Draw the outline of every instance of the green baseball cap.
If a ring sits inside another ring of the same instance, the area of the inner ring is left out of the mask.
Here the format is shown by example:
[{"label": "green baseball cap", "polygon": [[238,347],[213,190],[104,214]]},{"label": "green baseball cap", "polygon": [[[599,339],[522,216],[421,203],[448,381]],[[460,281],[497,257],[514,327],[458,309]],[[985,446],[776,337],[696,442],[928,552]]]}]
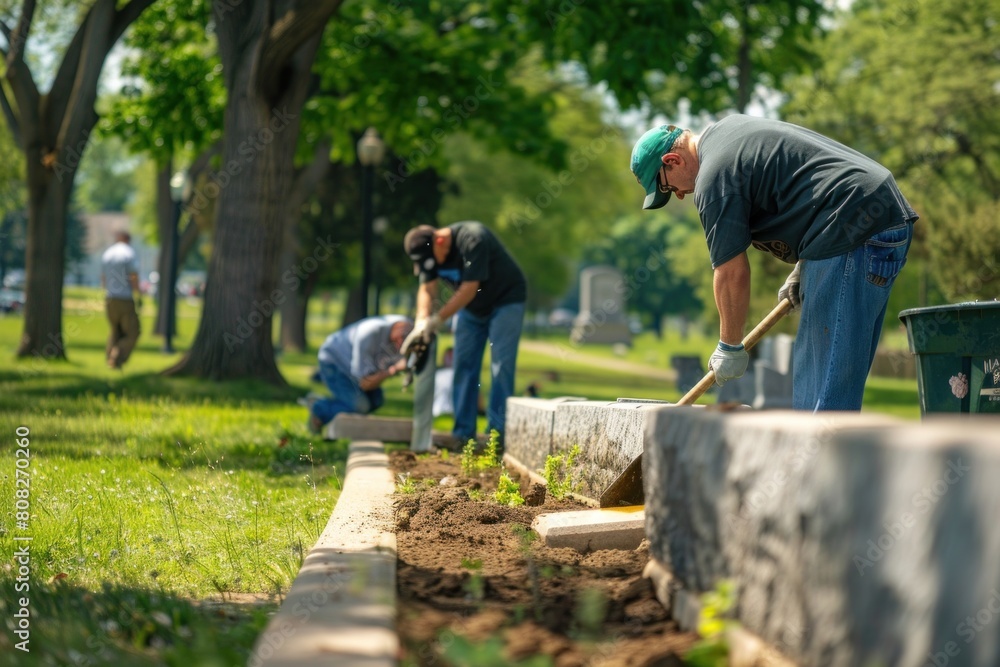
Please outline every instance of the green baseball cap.
[{"label": "green baseball cap", "polygon": [[657,174],[663,164],[661,159],[664,154],[669,153],[674,143],[684,130],[671,125],[662,125],[645,132],[634,146],[631,156],[631,170],[645,190],[646,196],[642,209],[654,209],[662,207],[670,200],[671,192],[662,190],[658,185]]}]

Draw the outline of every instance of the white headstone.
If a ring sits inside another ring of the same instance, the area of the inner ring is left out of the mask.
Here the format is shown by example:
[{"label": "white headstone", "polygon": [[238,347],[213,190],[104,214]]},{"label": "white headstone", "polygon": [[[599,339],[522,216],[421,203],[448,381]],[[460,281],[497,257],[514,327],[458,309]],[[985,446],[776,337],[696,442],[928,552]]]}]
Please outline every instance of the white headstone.
[{"label": "white headstone", "polygon": [[617,269],[607,266],[597,266],[583,269],[580,274],[580,310],[571,333],[571,340],[575,343],[620,343],[631,344],[631,338],[626,319],[625,284],[621,274]]}]

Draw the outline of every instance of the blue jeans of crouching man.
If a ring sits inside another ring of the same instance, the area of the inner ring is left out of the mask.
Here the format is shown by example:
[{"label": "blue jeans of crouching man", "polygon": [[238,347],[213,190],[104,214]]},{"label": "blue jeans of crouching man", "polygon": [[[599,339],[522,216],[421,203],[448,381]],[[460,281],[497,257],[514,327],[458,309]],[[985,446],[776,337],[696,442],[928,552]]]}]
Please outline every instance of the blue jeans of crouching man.
[{"label": "blue jeans of crouching man", "polygon": [[332,395],[332,398],[325,398],[317,400],[311,407],[311,412],[322,424],[326,424],[339,414],[343,412],[359,414],[367,414],[374,411],[384,403],[384,395],[381,387],[368,391],[363,391],[358,384],[356,379],[340,370],[336,365],[328,363],[319,363],[320,376]]},{"label": "blue jeans of crouching man", "polygon": [[455,328],[454,359],[454,382],[453,391],[455,414],[453,435],[464,440],[475,436],[481,367],[487,340],[491,346],[490,356],[491,382],[489,401],[487,407],[488,428],[495,429],[502,434],[504,430],[506,399],[513,394],[516,361],[525,308],[524,302],[498,306],[488,317],[480,317],[463,310],[459,311]]},{"label": "blue jeans of crouching man", "polygon": [[890,291],[896,277],[904,265],[913,234],[913,222],[908,222],[877,233],[855,250],[829,259],[804,262],[801,269],[800,293],[802,297],[801,317],[794,348],[792,408],[811,411],[830,410],[860,410],[865,383],[874,358],[887,307]]}]

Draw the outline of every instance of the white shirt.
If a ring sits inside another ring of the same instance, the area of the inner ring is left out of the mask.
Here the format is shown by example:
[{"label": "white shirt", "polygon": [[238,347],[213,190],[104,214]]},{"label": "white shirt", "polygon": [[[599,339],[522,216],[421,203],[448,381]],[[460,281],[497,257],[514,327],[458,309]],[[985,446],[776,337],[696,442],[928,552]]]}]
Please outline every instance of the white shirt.
[{"label": "white shirt", "polygon": [[104,281],[106,298],[132,299],[132,288],[129,278],[130,274],[138,275],[139,271],[137,253],[128,243],[118,242],[107,248],[102,257],[102,274]]}]

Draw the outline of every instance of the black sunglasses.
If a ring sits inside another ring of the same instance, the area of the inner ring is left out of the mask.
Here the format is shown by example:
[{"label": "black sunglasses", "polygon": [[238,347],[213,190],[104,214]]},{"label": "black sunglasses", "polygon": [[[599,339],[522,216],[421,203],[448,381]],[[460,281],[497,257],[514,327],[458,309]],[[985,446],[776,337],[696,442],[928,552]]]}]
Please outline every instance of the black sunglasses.
[{"label": "black sunglasses", "polygon": [[660,192],[665,193],[674,193],[678,191],[677,186],[671,186],[668,182],[665,169],[665,165],[661,165],[661,166],[657,173],[657,185]]}]

